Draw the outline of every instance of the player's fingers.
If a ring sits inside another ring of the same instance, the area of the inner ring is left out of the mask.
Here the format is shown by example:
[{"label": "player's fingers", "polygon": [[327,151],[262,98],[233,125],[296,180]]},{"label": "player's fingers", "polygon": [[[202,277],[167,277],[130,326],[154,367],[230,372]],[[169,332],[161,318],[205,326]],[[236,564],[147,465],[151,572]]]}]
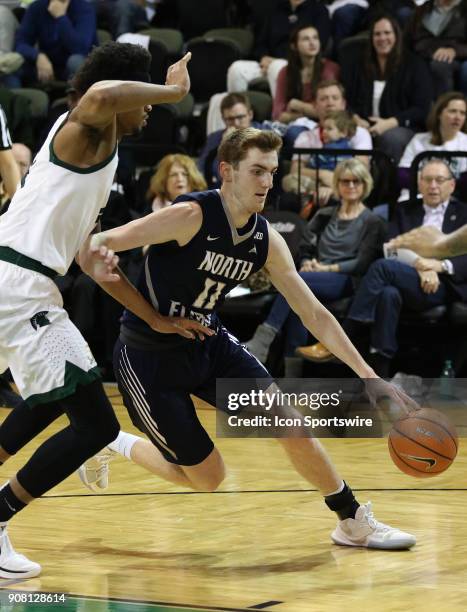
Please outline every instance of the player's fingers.
[{"label": "player's fingers", "polygon": [[189,330],[178,324],[174,324],[174,326],[176,333],[177,333],[183,337],[190,339],[195,339],[195,335]]},{"label": "player's fingers", "polygon": [[191,59],[192,55],[191,52],[187,52],[184,56],[180,61],[186,63],[188,63]]},{"label": "player's fingers", "polygon": [[115,252],[114,251],[109,249],[105,255],[105,262],[107,263],[111,263],[113,260],[115,256]]},{"label": "player's fingers", "polygon": [[104,281],[105,282],[117,282],[120,280],[120,276],[118,274],[112,273],[108,273],[105,278]]}]

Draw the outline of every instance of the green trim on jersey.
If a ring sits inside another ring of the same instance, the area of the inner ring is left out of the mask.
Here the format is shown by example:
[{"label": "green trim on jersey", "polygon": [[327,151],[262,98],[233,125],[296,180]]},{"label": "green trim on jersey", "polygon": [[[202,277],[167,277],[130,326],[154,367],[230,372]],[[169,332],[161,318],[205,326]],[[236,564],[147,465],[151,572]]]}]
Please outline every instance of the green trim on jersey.
[{"label": "green trim on jersey", "polygon": [[9,247],[4,246],[0,246],[0,259],[18,266],[24,268],[43,274],[48,277],[54,279],[58,274],[58,272],[44,265],[38,261],[22,254]]},{"label": "green trim on jersey", "polygon": [[54,141],[56,136],[66,122],[68,117],[67,117],[56,131],[51,140],[49,145],[50,161],[52,163],[74,172],[81,174],[87,174],[95,172],[103,168],[110,163],[115,156],[118,149],[117,142],[114,149],[110,156],[99,163],[89,167],[90,168],[84,168],[78,167],[63,161],[58,158],[54,151],[53,146]]},{"label": "green trim on jersey", "polygon": [[97,365],[86,372],[74,364],[66,361],[65,370],[64,385],[43,393],[32,395],[25,399],[25,402],[31,407],[41,404],[63,399],[71,395],[75,392],[78,385],[85,385],[101,379],[101,374]]}]

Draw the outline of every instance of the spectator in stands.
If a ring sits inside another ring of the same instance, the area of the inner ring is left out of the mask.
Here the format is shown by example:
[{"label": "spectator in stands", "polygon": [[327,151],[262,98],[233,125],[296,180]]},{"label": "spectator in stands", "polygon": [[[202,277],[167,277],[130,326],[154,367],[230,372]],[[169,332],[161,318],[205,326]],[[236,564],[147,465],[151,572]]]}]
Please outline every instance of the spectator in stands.
[{"label": "spectator in stands", "polygon": [[[324,81],[318,84],[315,105],[316,111],[320,120],[324,118],[329,111],[345,110],[346,106],[345,91],[342,85],[337,81]],[[300,125],[301,132],[294,142],[294,148],[323,148],[323,136],[320,126],[314,122],[308,124],[312,130]],[[295,154],[293,158],[290,170],[290,174],[297,177],[300,163],[300,175],[314,178],[316,173],[314,169],[310,168],[310,155],[304,154],[299,156]],[[320,186],[318,195],[320,204],[325,206],[332,194],[333,174],[330,170],[320,171]],[[361,126],[357,126],[355,133],[350,139],[350,145],[352,149],[372,149],[372,142],[369,132]],[[293,192],[293,179],[289,186]]]},{"label": "spectator in stands", "polygon": [[[320,128],[322,135],[323,145],[323,149],[351,149],[350,139],[355,135],[357,125],[352,116],[346,111],[329,111],[320,122]],[[339,156],[333,157],[317,155],[318,159],[315,157],[311,157],[310,164],[312,168],[317,168],[319,162],[319,167],[324,169],[334,171],[337,163],[350,156],[346,155],[341,158]]]},{"label": "spectator in stands", "polygon": [[18,70],[24,61],[21,55],[13,51],[14,45],[15,32],[18,25],[17,19],[11,10],[6,6],[0,5],[0,82],[8,83],[4,77]]},{"label": "spectator in stands", "polygon": [[46,83],[52,80],[69,80],[82,63],[94,44],[97,44],[95,11],[93,6],[85,0],[35,0],[27,9],[16,34],[16,50],[25,58],[25,63],[16,74],[18,85],[37,82]]},{"label": "spectator in stands", "polygon": [[419,7],[407,25],[407,37],[414,51],[429,62],[430,69],[433,76],[435,97],[456,88],[455,78],[459,79],[457,85],[462,92],[467,95],[467,2],[463,0],[429,0]]},{"label": "spectator in stands", "polygon": [[318,83],[323,80],[339,79],[339,66],[335,63],[322,57],[320,37],[317,28],[306,25],[295,28],[291,33],[288,54],[288,63],[279,72],[276,91],[273,103],[272,118],[286,124],[304,116],[316,119],[317,114],[314,102]]},{"label": "spectator in stands", "polygon": [[346,87],[349,105],[356,116],[359,125],[368,128],[374,138],[375,146],[388,154],[398,163],[405,147],[416,131],[424,126],[432,98],[432,84],[430,75],[424,60],[403,49],[401,30],[396,20],[389,14],[373,21],[370,27],[370,34],[365,53],[362,57],[342,68],[342,78]]},{"label": "spectator in stands", "polygon": [[[253,121],[253,113],[249,99],[244,93],[234,93],[226,94],[220,105],[221,115],[226,127],[211,133],[208,137],[198,159],[197,165],[199,170],[204,176],[209,186],[216,186],[221,180],[218,171],[218,163],[217,158],[214,153],[219,146],[223,136],[228,129],[235,128],[237,129],[249,127],[261,128],[261,124]],[[209,161],[209,168],[205,167]]]},{"label": "spectator in stands", "polygon": [[151,178],[147,194],[147,198],[150,208],[150,212],[154,212],[169,205],[180,195],[196,191],[201,191],[207,188],[206,181],[197,168],[193,159],[187,155],[179,154],[168,154],[159,163],[155,172]]},{"label": "spectator in stands", "polygon": [[92,0],[96,10],[97,19],[99,27],[106,26],[102,28],[108,30],[112,33],[113,38],[115,39],[122,34],[130,32],[135,32],[143,27],[149,27],[146,12],[144,6],[144,1],[140,0]]},{"label": "spectator in stands", "polygon": [[[335,168],[333,188],[339,201],[338,205],[319,210],[309,223],[300,251],[300,275],[319,300],[326,304],[353,295],[357,279],[365,273],[372,261],[380,255],[385,233],[385,222],[362,203],[372,190],[373,182],[365,164],[357,159],[350,159],[342,162]],[[258,327],[253,337],[247,344],[250,351],[262,362],[266,361],[271,344],[280,330],[285,329],[285,375],[293,377],[301,376],[302,359],[294,357],[296,348],[306,343],[308,332],[282,296],[278,295],[265,322]]]},{"label": "spectator in stands", "polygon": [[325,49],[330,35],[330,24],[328,12],[323,4],[316,0],[281,0],[266,19],[263,27],[256,41],[254,55],[257,61],[241,60],[235,62],[230,66],[227,76],[227,90],[236,92],[247,90],[249,81],[262,76],[267,77],[273,98],[275,94],[277,77],[280,70],[285,64],[289,46],[289,38],[291,31],[295,28],[306,25],[311,25],[318,31],[323,49]]},{"label": "spectator in stands", "polygon": [[[285,192],[302,193],[310,194],[316,192],[317,186],[323,186],[319,179],[321,171],[330,172],[334,171],[338,163],[349,157],[349,155],[338,154],[330,155],[325,155],[324,153],[316,156],[311,155],[309,161],[307,169],[307,174],[301,177],[300,183],[298,175],[293,174],[289,174],[285,176],[282,182],[282,186]],[[352,116],[346,111],[329,111],[324,116],[320,122],[320,130],[322,135],[323,149],[327,150],[332,153],[332,149],[351,149],[350,139],[355,135],[356,129],[356,124]],[[308,218],[311,211],[304,208],[302,217]],[[315,174],[308,173],[308,168],[316,170]]]},{"label": "spectator in stands", "polygon": [[[385,377],[389,375],[390,363],[398,348],[396,332],[402,305],[414,311],[421,311],[459,299],[463,301],[467,300],[467,255],[441,260],[420,257],[413,253],[412,259],[404,259],[396,253],[386,259],[379,259],[372,264],[359,285],[343,327],[354,342],[358,340],[365,328],[369,326],[371,335],[370,348],[370,359],[372,366],[379,375]],[[432,226],[449,234],[467,223],[467,206],[451,198],[456,183],[448,164],[440,160],[429,160],[419,172],[418,188],[423,200],[396,204],[394,221],[390,225],[390,237],[393,238],[420,226]],[[303,347],[297,351],[300,355],[313,361],[326,361],[331,355],[323,345],[312,347]]]},{"label": "spectator in stands", "polygon": [[[431,109],[427,122],[428,131],[415,135],[407,146],[399,163],[399,180],[401,187],[409,188],[410,172],[410,167],[417,154],[426,151],[467,151],[466,117],[467,103],[465,95],[460,92],[451,91],[441,95]],[[467,157],[460,157],[450,159],[450,167],[456,179],[460,178],[462,174],[467,172]]]}]

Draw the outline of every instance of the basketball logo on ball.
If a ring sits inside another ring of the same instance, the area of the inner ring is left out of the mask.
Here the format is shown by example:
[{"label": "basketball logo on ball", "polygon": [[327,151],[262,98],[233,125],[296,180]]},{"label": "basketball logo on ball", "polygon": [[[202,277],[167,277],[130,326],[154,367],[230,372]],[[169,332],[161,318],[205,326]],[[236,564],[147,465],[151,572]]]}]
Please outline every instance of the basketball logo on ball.
[{"label": "basketball logo on ball", "polygon": [[457,455],[458,445],[458,436],[454,426],[445,415],[435,410],[427,408],[423,408],[412,412],[395,422],[389,434],[388,443],[390,455],[394,463],[402,472],[415,477],[430,477],[444,472],[452,463]]}]

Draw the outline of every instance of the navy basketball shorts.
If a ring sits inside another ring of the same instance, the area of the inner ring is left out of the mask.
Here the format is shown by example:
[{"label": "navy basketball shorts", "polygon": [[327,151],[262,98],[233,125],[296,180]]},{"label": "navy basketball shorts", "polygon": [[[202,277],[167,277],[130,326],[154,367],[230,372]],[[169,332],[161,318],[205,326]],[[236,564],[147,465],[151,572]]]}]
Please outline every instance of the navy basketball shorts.
[{"label": "navy basketball shorts", "polygon": [[[221,328],[216,335],[201,341],[188,342],[181,347],[160,349],[136,348],[118,340],[114,350],[114,368],[120,392],[133,424],[147,436],[169,462],[186,466],[197,465],[209,456],[214,448],[214,444],[198,419],[190,393],[216,407],[216,378],[264,379],[264,390],[274,381],[267,370],[240,342],[225,329]],[[251,389],[256,385],[254,380]]]}]

